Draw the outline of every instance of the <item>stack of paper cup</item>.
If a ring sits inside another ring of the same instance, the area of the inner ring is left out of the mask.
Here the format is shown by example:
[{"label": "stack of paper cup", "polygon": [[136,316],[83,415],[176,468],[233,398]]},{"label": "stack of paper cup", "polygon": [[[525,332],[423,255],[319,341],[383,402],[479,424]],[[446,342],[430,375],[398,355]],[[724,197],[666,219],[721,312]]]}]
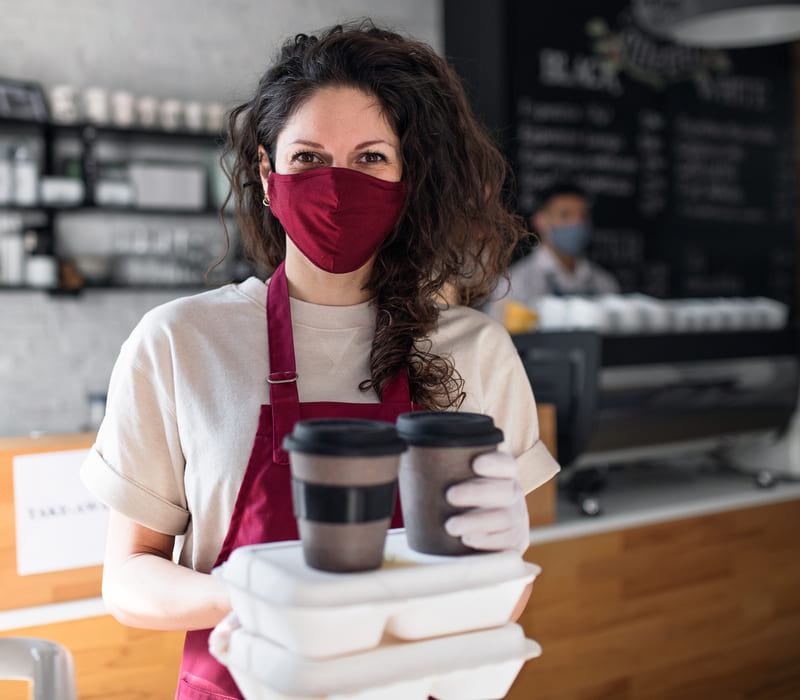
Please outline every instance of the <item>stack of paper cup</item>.
[{"label": "stack of paper cup", "polygon": [[234,551],[227,562],[212,572],[228,585],[234,613],[216,628],[210,638],[211,653],[230,670],[243,695],[249,700],[356,700],[425,700],[431,695],[441,700],[504,698],[524,662],[542,653],[537,642],[525,638],[521,626],[507,621],[526,587],[541,570],[510,551],[452,557],[422,554],[409,548],[403,530],[392,530],[387,537],[383,566],[375,571],[342,574],[322,571],[306,566],[299,541],[243,547]]}]

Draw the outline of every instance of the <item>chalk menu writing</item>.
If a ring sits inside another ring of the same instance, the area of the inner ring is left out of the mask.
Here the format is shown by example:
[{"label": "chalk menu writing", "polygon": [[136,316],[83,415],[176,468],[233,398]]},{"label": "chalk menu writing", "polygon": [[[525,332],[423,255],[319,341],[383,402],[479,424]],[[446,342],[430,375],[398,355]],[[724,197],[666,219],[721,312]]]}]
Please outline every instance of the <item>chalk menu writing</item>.
[{"label": "chalk menu writing", "polygon": [[791,56],[789,45],[723,51],[682,47],[648,35],[634,23],[628,3],[569,0],[553,5],[513,0],[509,5],[510,84],[514,129],[509,150],[516,171],[519,207],[524,213],[534,209],[537,193],[556,180],[571,179],[582,185],[593,198],[595,229],[589,256],[618,276],[624,291],[640,291],[662,297],[719,296],[767,296],[792,303],[795,292],[795,174],[793,161]]}]

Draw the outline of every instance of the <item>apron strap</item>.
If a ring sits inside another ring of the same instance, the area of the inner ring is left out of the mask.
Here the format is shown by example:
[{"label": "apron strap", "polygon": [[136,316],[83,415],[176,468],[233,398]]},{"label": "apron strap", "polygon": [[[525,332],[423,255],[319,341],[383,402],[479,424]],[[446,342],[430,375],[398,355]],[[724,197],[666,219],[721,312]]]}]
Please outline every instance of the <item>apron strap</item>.
[{"label": "apron strap", "polygon": [[295,424],[300,418],[300,410],[294,350],[289,297],[284,263],[282,262],[275,271],[268,285],[267,302],[267,320],[269,367],[270,372],[268,378],[273,429],[273,458],[275,463],[289,465],[289,458],[281,443],[284,436],[291,432]]},{"label": "apron strap", "polygon": [[[276,269],[269,282],[267,297],[267,320],[269,367],[270,372],[268,378],[273,429],[273,459],[275,463],[289,465],[289,456],[282,446],[282,439],[292,431],[296,422],[300,420],[300,409],[289,296],[284,261]],[[381,403],[408,404],[408,411],[412,410],[407,372],[403,369],[384,389]]]}]

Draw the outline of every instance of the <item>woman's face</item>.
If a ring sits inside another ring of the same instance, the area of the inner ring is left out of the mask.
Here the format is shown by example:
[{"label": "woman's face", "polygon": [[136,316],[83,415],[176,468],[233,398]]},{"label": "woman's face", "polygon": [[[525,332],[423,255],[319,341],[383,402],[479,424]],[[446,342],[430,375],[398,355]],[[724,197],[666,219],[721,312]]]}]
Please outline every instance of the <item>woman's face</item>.
[{"label": "woman's face", "polygon": [[[275,169],[278,174],[291,174],[322,167],[341,167],[353,169],[387,181],[398,182],[403,178],[399,139],[383,114],[376,98],[356,88],[333,86],[319,89],[290,116],[275,143]],[[258,147],[263,164],[266,160],[263,147]]]}]

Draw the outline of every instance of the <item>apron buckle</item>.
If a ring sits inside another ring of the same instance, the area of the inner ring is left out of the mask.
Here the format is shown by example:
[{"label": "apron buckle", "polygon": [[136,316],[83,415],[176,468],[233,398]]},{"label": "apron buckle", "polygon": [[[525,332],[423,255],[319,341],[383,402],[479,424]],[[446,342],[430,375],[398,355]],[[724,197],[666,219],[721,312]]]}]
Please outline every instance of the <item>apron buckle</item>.
[{"label": "apron buckle", "polygon": [[298,376],[296,372],[276,372],[269,375],[266,380],[268,384],[283,384],[297,382]]}]

